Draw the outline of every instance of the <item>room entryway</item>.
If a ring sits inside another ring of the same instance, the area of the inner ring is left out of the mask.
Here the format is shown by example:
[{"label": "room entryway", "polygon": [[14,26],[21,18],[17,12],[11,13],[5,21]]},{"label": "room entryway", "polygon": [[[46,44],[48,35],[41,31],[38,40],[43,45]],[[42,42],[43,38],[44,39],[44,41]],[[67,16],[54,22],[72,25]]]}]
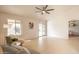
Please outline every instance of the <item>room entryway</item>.
[{"label": "room entryway", "polygon": [[46,36],[47,34],[47,27],[46,23],[39,23],[39,37]]},{"label": "room entryway", "polygon": [[69,37],[79,37],[79,20],[70,20],[69,23]]}]

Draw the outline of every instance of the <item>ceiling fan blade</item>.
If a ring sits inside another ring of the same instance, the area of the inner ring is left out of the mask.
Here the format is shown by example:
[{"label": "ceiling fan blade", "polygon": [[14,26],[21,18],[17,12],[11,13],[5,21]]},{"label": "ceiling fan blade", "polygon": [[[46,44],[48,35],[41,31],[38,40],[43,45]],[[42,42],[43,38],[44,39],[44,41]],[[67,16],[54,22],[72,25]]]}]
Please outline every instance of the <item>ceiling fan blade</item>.
[{"label": "ceiling fan blade", "polygon": [[49,9],[45,11],[51,11],[55,9]]},{"label": "ceiling fan blade", "polygon": [[36,7],[35,6],[36,9],[41,10],[40,8]]},{"label": "ceiling fan blade", "polygon": [[47,5],[43,8],[45,9],[49,6]]},{"label": "ceiling fan blade", "polygon": [[45,11],[47,14],[51,14],[49,12]]}]

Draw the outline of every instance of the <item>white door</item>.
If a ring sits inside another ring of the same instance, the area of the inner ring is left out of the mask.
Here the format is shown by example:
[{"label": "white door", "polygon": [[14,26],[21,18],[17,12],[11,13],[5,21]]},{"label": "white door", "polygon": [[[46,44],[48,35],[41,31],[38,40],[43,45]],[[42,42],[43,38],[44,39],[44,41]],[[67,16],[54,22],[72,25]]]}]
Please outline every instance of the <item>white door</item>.
[{"label": "white door", "polygon": [[39,37],[44,36],[46,36],[46,25],[41,23],[39,25]]}]

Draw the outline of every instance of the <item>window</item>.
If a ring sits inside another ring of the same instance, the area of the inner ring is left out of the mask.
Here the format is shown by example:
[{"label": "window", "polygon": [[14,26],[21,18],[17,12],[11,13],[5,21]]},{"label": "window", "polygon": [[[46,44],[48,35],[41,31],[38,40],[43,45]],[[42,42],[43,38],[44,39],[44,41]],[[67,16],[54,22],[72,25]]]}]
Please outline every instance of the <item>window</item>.
[{"label": "window", "polygon": [[20,20],[12,20],[8,19],[8,35],[21,35],[21,24]]}]

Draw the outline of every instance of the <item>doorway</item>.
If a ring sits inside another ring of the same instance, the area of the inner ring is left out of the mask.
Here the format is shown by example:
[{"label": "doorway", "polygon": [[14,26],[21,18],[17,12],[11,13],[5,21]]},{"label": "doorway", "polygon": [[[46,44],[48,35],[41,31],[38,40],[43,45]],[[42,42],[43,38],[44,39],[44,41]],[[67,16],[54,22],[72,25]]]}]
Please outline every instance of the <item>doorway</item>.
[{"label": "doorway", "polygon": [[79,20],[70,20],[69,23],[69,37],[79,37]]},{"label": "doorway", "polygon": [[41,22],[43,23],[39,23],[39,37],[47,36],[47,23],[45,22],[46,23]]}]

